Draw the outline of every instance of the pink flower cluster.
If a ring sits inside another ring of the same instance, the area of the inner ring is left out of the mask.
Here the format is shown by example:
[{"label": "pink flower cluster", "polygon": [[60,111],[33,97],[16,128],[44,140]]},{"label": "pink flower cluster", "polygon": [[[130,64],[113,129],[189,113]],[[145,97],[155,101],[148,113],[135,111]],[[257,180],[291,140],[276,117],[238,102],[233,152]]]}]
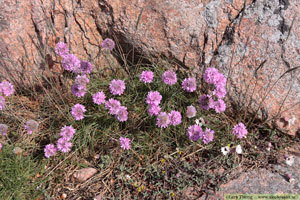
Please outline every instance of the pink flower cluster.
[{"label": "pink flower cluster", "polygon": [[102,48],[104,48],[106,50],[112,51],[115,47],[115,43],[112,39],[108,38],[104,39],[106,40],[103,40],[101,44]]},{"label": "pink flower cluster", "polygon": [[120,121],[121,122],[127,121],[128,117],[128,114],[127,107],[121,105],[120,101],[116,100],[112,98],[105,102],[105,107],[110,111],[108,112],[112,115],[115,115],[116,119]]},{"label": "pink flower cluster", "polygon": [[151,83],[153,81],[154,75],[152,71],[143,71],[140,76],[140,80],[145,83]]},{"label": "pink flower cluster", "polygon": [[245,125],[244,124],[240,122],[241,123],[239,123],[233,127],[233,134],[235,135],[240,139],[244,138],[244,136],[245,138],[248,132]]},{"label": "pink flower cluster", "polygon": [[186,114],[187,118],[191,118],[195,117],[197,112],[195,107],[191,105],[187,107]]},{"label": "pink flower cluster", "polygon": [[72,116],[76,119],[74,120],[82,120],[84,117],[84,112],[86,112],[86,110],[84,106],[85,105],[79,104],[77,104],[73,106],[71,112]]},{"label": "pink flower cluster", "polygon": [[8,126],[5,124],[0,124],[0,135],[1,135],[5,136],[7,134]]},{"label": "pink flower cluster", "polygon": [[85,94],[87,89],[87,85],[89,82],[89,80],[86,75],[77,75],[76,79],[75,80],[73,85],[72,86],[72,91],[73,95],[74,95],[78,97],[83,97]]},{"label": "pink flower cluster", "polygon": [[125,150],[129,150],[130,148],[130,142],[131,142],[129,138],[121,137],[120,136],[120,140],[119,138],[121,148],[123,148]]},{"label": "pink flower cluster", "polygon": [[110,92],[114,95],[119,95],[119,96],[124,93],[126,87],[125,86],[125,82],[122,80],[112,80],[109,86]]},{"label": "pink flower cluster", "polygon": [[173,85],[177,82],[177,78],[176,73],[170,70],[169,70],[165,72],[164,72],[162,76],[162,79],[165,84],[169,85]]},{"label": "pink flower cluster", "polygon": [[208,144],[208,143],[213,141],[214,137],[214,131],[208,128],[207,127],[205,131],[202,130],[201,126],[197,125],[192,125],[188,127],[187,132],[187,136],[188,136],[190,140],[195,141],[199,141],[197,140],[202,139],[204,144]]},{"label": "pink flower cluster", "polygon": [[28,134],[32,134],[34,132],[38,130],[38,126],[39,126],[38,122],[34,120],[28,120],[25,124],[25,126],[24,126],[27,131]]},{"label": "pink flower cluster", "polygon": [[222,74],[215,68],[209,67],[211,68],[207,68],[203,76],[204,80],[209,84],[213,84],[215,88],[211,95],[204,95],[200,96],[199,103],[201,108],[205,110],[213,109],[218,113],[224,112],[226,108],[226,105],[222,98],[224,98],[226,94],[226,79],[223,74]]},{"label": "pink flower cluster", "polygon": [[175,110],[174,110],[169,113],[164,112],[160,112],[157,117],[157,120],[156,125],[161,128],[166,128],[170,125],[172,125],[174,126],[178,125],[182,122],[182,118],[181,113]]},{"label": "pink flower cluster", "polygon": [[68,49],[67,44],[66,44],[62,42],[58,42],[55,49],[56,54],[62,57],[62,66],[63,66],[65,70],[76,73],[86,74],[90,74],[92,70],[92,66],[90,62],[86,61],[80,61],[74,54],[70,54]]},{"label": "pink flower cluster", "polygon": [[106,103],[105,102],[105,100],[106,96],[104,92],[102,91],[100,91],[98,92],[94,94],[93,93],[92,99],[93,97],[93,102],[98,105]]},{"label": "pink flower cluster", "polygon": [[66,125],[61,129],[60,134],[61,138],[58,139],[56,146],[52,144],[50,144],[46,145],[44,149],[45,157],[48,158],[52,156],[55,156],[58,150],[59,151],[65,153],[70,151],[72,146],[71,139],[73,138],[76,131],[72,126],[66,126]]},{"label": "pink flower cluster", "polygon": [[162,98],[161,94],[157,91],[149,91],[146,98],[146,102],[149,106],[148,113],[149,111],[150,116],[157,116],[161,110],[160,106],[159,105],[162,99]]},{"label": "pink flower cluster", "polygon": [[6,105],[6,101],[4,97],[5,96],[10,96],[14,93],[15,89],[14,91],[14,86],[9,82],[5,80],[0,83],[0,110],[3,110]]},{"label": "pink flower cluster", "polygon": [[182,87],[184,90],[188,92],[192,92],[196,91],[196,79],[193,77],[188,77],[190,78],[185,78],[182,83]]}]

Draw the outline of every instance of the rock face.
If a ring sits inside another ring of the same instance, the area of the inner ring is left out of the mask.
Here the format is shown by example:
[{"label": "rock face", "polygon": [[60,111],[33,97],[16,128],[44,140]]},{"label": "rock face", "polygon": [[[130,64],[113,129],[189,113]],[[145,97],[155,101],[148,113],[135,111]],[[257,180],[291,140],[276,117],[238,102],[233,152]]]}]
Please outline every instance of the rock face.
[{"label": "rock face", "polygon": [[[45,0],[23,1],[19,3],[12,3],[8,0],[1,0],[0,5],[1,14],[0,19],[0,50],[2,54],[8,51],[12,60],[20,62],[25,54],[18,36],[22,36],[24,42],[28,49],[26,62],[39,64],[47,63],[46,54],[54,56],[53,49],[57,37],[68,42],[73,52],[81,58],[93,60],[94,64],[102,62],[99,56],[101,38],[111,37],[117,40],[125,53],[130,53],[134,47],[135,53],[150,58],[166,58],[184,68],[191,68],[199,77],[206,67],[211,66],[216,67],[228,77],[228,98],[234,102],[234,107],[239,110],[248,109],[256,115],[271,122],[293,135],[300,131],[300,77],[299,73],[300,59],[300,17],[296,14],[300,12],[300,6],[297,0],[180,0],[165,1],[159,0],[76,0]],[[37,52],[44,52],[43,57]],[[32,44],[31,38],[37,45]]]}]

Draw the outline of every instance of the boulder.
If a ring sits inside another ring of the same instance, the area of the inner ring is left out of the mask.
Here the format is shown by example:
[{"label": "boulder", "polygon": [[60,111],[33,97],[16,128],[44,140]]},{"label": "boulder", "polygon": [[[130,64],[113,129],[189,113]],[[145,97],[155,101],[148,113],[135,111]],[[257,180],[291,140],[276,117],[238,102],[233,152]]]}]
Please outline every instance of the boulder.
[{"label": "boulder", "polygon": [[134,47],[137,52],[148,57],[164,57],[183,67],[193,69],[194,73],[198,75],[199,79],[206,67],[211,66],[216,67],[227,76],[228,80],[227,86],[229,99],[237,110],[247,110],[270,124],[273,124],[292,135],[300,131],[300,74],[300,19],[297,15],[300,11],[300,7],[297,0],[266,0],[262,1],[238,0],[177,0],[169,1],[153,0],[149,1],[143,0],[136,1],[122,0],[103,0],[98,2],[102,11],[97,16],[97,23],[102,35],[107,34],[116,35],[123,49]]},{"label": "boulder", "polygon": [[292,135],[300,131],[300,77],[299,73],[300,59],[300,19],[298,15],[300,8],[297,0],[265,0],[261,1],[251,0],[141,0],[63,0],[59,1],[49,0],[17,1],[1,0],[0,5],[0,50],[2,58],[0,64],[12,70],[19,64],[24,67],[17,69],[27,71],[36,68],[59,67],[58,63],[51,60],[60,61],[55,56],[53,48],[58,40],[67,42],[71,49],[79,58],[92,61],[94,65],[102,65],[103,59],[100,52],[100,44],[103,38],[109,37],[115,39],[126,54],[145,57],[150,61],[160,58],[165,58],[175,65],[192,70],[199,79],[206,67],[211,66],[216,67],[227,76],[228,99],[232,102],[232,108],[241,111],[251,111],[254,115]]}]

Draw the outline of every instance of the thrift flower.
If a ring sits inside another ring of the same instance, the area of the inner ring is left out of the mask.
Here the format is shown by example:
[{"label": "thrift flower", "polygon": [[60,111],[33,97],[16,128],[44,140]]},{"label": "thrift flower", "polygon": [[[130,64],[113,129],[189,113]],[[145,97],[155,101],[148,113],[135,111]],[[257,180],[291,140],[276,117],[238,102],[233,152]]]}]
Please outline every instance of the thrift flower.
[{"label": "thrift flower", "polygon": [[157,117],[157,121],[156,125],[161,128],[165,128],[170,124],[170,120],[168,114],[165,112],[160,112],[158,116]]},{"label": "thrift flower", "polygon": [[195,107],[191,105],[189,106],[188,106],[186,111],[186,115],[188,118],[192,118],[196,116],[196,112],[197,112]]},{"label": "thrift flower", "polygon": [[82,85],[78,84],[74,83],[76,84],[73,84],[71,89],[74,96],[79,97],[83,97],[86,93],[86,87]]},{"label": "thrift flower", "polygon": [[59,56],[63,56],[68,54],[69,52],[69,50],[66,43],[62,42],[58,42],[56,45],[55,51],[57,55],[58,54]]},{"label": "thrift flower", "polygon": [[190,78],[185,78],[183,82],[182,81],[182,86],[185,91],[190,92],[194,92],[196,89],[196,79],[193,77],[188,77]]},{"label": "thrift flower", "polygon": [[151,83],[153,80],[154,75],[152,71],[143,71],[140,76],[140,80],[145,83]]},{"label": "thrift flower", "polygon": [[198,125],[191,125],[193,126],[189,126],[187,130],[187,136],[188,136],[190,140],[195,141],[196,141],[203,137],[203,132],[202,128]]},{"label": "thrift flower", "polygon": [[165,84],[169,85],[173,85],[177,82],[177,78],[176,73],[170,70],[169,70],[165,72],[164,72],[162,76],[162,79]]},{"label": "thrift flower", "polygon": [[148,111],[151,117],[152,116],[156,116],[160,113],[161,109],[159,105],[151,104],[150,103]]},{"label": "thrift flower", "polygon": [[115,46],[115,42],[111,39],[109,38],[105,38],[107,39],[103,40],[101,44],[102,48],[104,48],[104,49],[112,51],[113,50]]},{"label": "thrift flower", "polygon": [[215,101],[213,105],[215,107],[213,107],[217,113],[219,113],[224,112],[226,108],[226,104],[225,103],[222,99],[217,99],[219,100]]},{"label": "thrift flower", "polygon": [[125,82],[122,80],[112,80],[109,86],[110,90],[110,92],[114,95],[119,95],[123,94],[124,91],[126,87],[125,86]]},{"label": "thrift flower", "polygon": [[233,134],[237,136],[237,137],[241,139],[242,138],[246,137],[247,133],[248,133],[246,127],[243,123],[238,123],[240,124],[235,125],[233,129]]},{"label": "thrift flower", "polygon": [[106,109],[109,109],[109,113],[112,115],[113,115],[117,114],[121,106],[121,105],[120,101],[116,100],[111,98],[111,99],[108,100],[105,104]]},{"label": "thrift flower", "polygon": [[65,153],[70,151],[72,146],[72,143],[67,140],[63,138],[59,138],[61,139],[58,139],[57,144],[57,149],[60,151]]},{"label": "thrift flower", "polygon": [[78,72],[80,65],[80,61],[75,55],[71,54],[65,54],[67,55],[63,55],[63,57],[62,64],[65,70],[74,72],[78,73]]},{"label": "thrift flower", "polygon": [[56,156],[55,155],[57,151],[57,149],[53,144],[49,144],[47,145],[46,145],[44,149],[45,157],[48,158],[52,156]]},{"label": "thrift flower", "polygon": [[72,126],[66,126],[65,124],[64,128],[63,126],[60,132],[60,136],[63,136],[61,137],[68,141],[70,141],[73,137],[76,131]]},{"label": "thrift flower", "polygon": [[214,102],[210,95],[203,95],[201,96],[200,97],[199,102],[200,108],[204,109],[205,110],[209,110],[209,109],[214,107]]},{"label": "thrift flower", "polygon": [[242,148],[241,145],[237,145],[235,149],[237,154],[242,154],[243,150],[242,152]]},{"label": "thrift flower", "polygon": [[0,142],[0,151],[2,148],[2,144]]},{"label": "thrift flower", "polygon": [[207,128],[203,134],[203,142],[204,144],[208,144],[209,142],[213,141],[214,137],[214,131],[208,128]]},{"label": "thrift flower", "polygon": [[226,79],[223,74],[219,73],[216,75],[216,78],[214,82],[214,84],[216,88],[225,88],[226,84]]},{"label": "thrift flower", "polygon": [[208,83],[211,84],[215,84],[218,79],[219,79],[219,73],[217,69],[215,68],[210,67],[206,69],[203,75],[204,80]]},{"label": "thrift flower", "polygon": [[3,110],[6,104],[5,98],[4,97],[0,95],[0,110]]},{"label": "thrift flower", "polygon": [[230,151],[230,150],[229,146],[224,146],[226,147],[221,147],[221,151],[223,155],[227,155]]},{"label": "thrift flower", "polygon": [[96,93],[91,97],[93,98],[93,102],[98,105],[105,103],[105,99],[106,97],[103,91],[101,91]]},{"label": "thrift flower", "polygon": [[14,92],[14,87],[10,82],[6,81],[2,81],[0,84],[0,92],[4,94],[5,96],[9,96],[13,94]]},{"label": "thrift flower", "polygon": [[123,106],[120,106],[118,111],[116,115],[117,120],[119,120],[121,122],[127,121],[128,117],[127,107]]},{"label": "thrift flower", "polygon": [[213,91],[213,95],[214,95],[219,98],[224,98],[225,97],[227,92],[225,87],[215,87],[217,88]]},{"label": "thrift flower", "polygon": [[128,138],[120,137],[119,141],[120,141],[121,148],[123,148],[125,150],[129,150],[130,148],[130,139]]},{"label": "thrift flower", "polygon": [[80,65],[79,69],[81,73],[86,74],[90,74],[92,70],[92,66],[90,62],[86,61],[80,61]]},{"label": "thrift flower", "polygon": [[84,106],[80,104],[77,104],[73,106],[71,112],[72,116],[76,119],[74,120],[82,120],[84,117],[84,113],[86,110]]},{"label": "thrift flower", "polygon": [[8,126],[5,124],[0,124],[0,135],[6,135],[7,134]]},{"label": "thrift flower", "polygon": [[88,79],[86,75],[77,75],[77,77],[75,79],[75,84],[82,85],[80,86],[86,87],[90,80]]},{"label": "thrift flower", "polygon": [[159,105],[162,98],[162,97],[158,91],[149,91],[146,98],[146,103],[150,105]]},{"label": "thrift flower", "polygon": [[180,124],[182,119],[181,113],[177,111],[173,110],[174,111],[170,111],[172,112],[167,115],[169,115],[170,123],[171,125],[175,126]]},{"label": "thrift flower", "polygon": [[25,129],[26,129],[28,134],[32,134],[33,132],[38,130],[38,126],[39,126],[38,122],[37,122],[34,120],[28,120],[25,125]]}]

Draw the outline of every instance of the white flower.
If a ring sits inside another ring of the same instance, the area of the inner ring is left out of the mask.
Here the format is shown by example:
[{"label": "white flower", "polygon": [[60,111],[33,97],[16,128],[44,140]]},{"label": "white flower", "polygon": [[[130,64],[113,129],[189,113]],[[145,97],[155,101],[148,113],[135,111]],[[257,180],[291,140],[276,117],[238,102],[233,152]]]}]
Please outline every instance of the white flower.
[{"label": "white flower", "polygon": [[230,150],[229,146],[224,146],[226,147],[221,147],[221,152],[224,154],[222,155],[227,155],[230,151]]},{"label": "white flower", "polygon": [[292,166],[294,163],[294,157],[292,156],[290,156],[286,158],[285,161],[287,165]]},{"label": "white flower", "polygon": [[268,146],[266,149],[267,151],[271,151],[272,145],[269,141]]},{"label": "white flower", "polygon": [[195,121],[196,125],[201,126],[203,126],[205,123],[204,119],[200,117],[201,118],[196,119]]},{"label": "white flower", "polygon": [[238,154],[242,154],[243,150],[242,152],[242,149],[241,145],[237,145],[236,148],[236,153]]},{"label": "white flower", "polygon": [[131,176],[127,174],[126,173],[125,178],[128,180],[132,179],[131,178]]}]

